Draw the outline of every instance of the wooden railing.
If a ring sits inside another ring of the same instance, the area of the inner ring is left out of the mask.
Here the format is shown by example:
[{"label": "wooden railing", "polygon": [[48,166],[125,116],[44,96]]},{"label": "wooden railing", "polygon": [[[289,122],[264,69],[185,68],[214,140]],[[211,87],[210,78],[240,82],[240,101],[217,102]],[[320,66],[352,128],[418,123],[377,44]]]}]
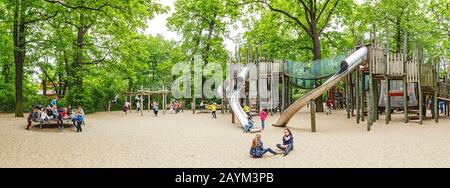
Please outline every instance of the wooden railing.
[{"label": "wooden railing", "polygon": [[408,61],[405,66],[406,70],[407,82],[411,83],[414,82],[418,82],[419,78],[418,80],[418,61],[414,60],[412,61]]},{"label": "wooden railing", "polygon": [[428,64],[421,64],[420,71],[421,86],[428,87],[432,87],[434,86],[434,82],[436,82],[435,77],[435,73],[434,68],[432,65]]},{"label": "wooden railing", "polygon": [[386,73],[385,69],[384,56],[384,46],[379,43],[375,43],[372,45],[371,62],[371,66],[373,74],[384,74]]},{"label": "wooden railing", "polygon": [[440,97],[449,99],[450,97],[450,83],[439,83],[439,91],[438,96]]},{"label": "wooden railing", "polygon": [[390,76],[403,76],[405,71],[404,70],[404,59],[403,54],[389,53],[388,52],[387,63],[387,74]]}]

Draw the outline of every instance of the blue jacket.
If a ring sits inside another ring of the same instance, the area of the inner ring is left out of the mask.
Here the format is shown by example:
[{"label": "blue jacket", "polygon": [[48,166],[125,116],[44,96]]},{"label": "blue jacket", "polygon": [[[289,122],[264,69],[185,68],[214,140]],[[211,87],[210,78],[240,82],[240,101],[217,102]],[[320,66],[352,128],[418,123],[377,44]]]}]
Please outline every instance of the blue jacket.
[{"label": "blue jacket", "polygon": [[78,122],[83,122],[83,116],[81,115],[77,115],[75,120]]},{"label": "blue jacket", "polygon": [[290,138],[286,140],[284,135],[282,139],[283,141],[283,145],[286,145],[293,144],[293,137],[294,136],[290,135]]},{"label": "blue jacket", "polygon": [[261,158],[263,154],[263,142],[260,140],[259,139],[257,146],[255,148],[251,148],[250,151],[250,155],[253,157],[257,158]]}]

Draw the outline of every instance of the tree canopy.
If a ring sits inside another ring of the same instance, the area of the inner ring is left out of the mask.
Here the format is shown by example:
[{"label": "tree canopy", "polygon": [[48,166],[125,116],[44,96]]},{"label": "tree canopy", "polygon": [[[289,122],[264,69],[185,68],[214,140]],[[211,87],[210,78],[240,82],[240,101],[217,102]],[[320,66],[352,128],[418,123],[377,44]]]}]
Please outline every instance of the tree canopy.
[{"label": "tree canopy", "polygon": [[[371,34],[375,35],[377,41],[387,41],[391,51],[395,53],[406,51],[411,59],[414,45],[422,47],[427,55],[426,63],[431,63],[433,58],[439,60],[442,77],[448,76],[448,63],[450,55],[450,2],[446,0],[308,0],[175,0],[172,10],[155,0],[98,0],[94,1],[64,0],[46,0],[38,1],[16,0],[5,0],[0,2],[0,111],[15,112],[16,116],[20,116],[34,104],[47,104],[51,98],[43,96],[53,94],[62,104],[83,105],[88,112],[105,110],[109,100],[122,92],[138,89],[142,86],[153,89],[169,88],[175,78],[171,74],[172,65],[181,62],[186,62],[193,66],[194,56],[199,55],[203,60],[202,67],[212,62],[219,63],[224,67],[226,62],[235,61],[236,53],[248,50],[258,53],[259,58],[270,58],[288,59],[305,63],[327,58],[360,44],[370,43]],[[144,34],[147,28],[165,27],[181,36],[181,41],[168,40],[163,35],[154,35]],[[232,40],[229,34],[242,25],[238,51],[226,49],[226,43]],[[166,26],[160,25],[148,25],[149,21],[159,14],[169,13]],[[408,45],[408,49],[402,49],[405,41]],[[195,81],[204,83],[204,79]]]}]

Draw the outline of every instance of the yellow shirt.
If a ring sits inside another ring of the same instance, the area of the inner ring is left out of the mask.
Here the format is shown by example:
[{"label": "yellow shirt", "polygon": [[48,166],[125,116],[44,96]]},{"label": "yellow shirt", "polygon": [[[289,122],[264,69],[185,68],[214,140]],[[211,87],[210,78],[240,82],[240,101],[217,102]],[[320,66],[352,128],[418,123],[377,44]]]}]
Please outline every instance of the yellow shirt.
[{"label": "yellow shirt", "polygon": [[244,112],[247,112],[245,113],[249,112],[249,106],[245,105],[243,108]]},{"label": "yellow shirt", "polygon": [[214,105],[211,105],[211,111],[216,111],[216,107],[217,109],[216,105],[212,104]]}]

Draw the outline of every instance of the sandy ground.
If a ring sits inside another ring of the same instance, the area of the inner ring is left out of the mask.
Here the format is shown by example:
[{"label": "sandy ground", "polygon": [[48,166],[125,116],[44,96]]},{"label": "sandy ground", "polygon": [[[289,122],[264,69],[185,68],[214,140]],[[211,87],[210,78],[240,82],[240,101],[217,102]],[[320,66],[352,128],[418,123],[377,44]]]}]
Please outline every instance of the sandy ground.
[{"label": "sandy ground", "polygon": [[[76,133],[71,127],[60,133],[57,129],[40,129],[36,127],[29,131],[24,130],[25,118],[13,118],[13,114],[0,114],[0,167],[450,167],[450,119],[444,116],[437,125],[431,120],[426,120],[422,126],[416,123],[402,124],[402,114],[393,114],[393,121],[388,125],[384,125],[384,116],[375,124],[370,132],[366,132],[366,123],[356,124],[355,118],[347,119],[344,111],[336,111],[333,115],[317,114],[317,133],[310,133],[310,117],[307,109],[303,109],[290,122],[295,140],[294,150],[287,157],[267,155],[260,160],[249,157],[249,148],[254,134],[243,134],[241,128],[231,124],[231,115],[218,114],[218,119],[212,119],[209,114],[193,114],[189,110],[177,115],[169,114],[154,118],[147,110],[143,117],[136,113],[125,115],[120,112],[107,112],[88,115],[84,133]],[[263,134],[265,146],[275,148],[275,144],[281,142],[282,128],[269,126]],[[277,115],[268,117],[269,124],[276,121]]]}]

